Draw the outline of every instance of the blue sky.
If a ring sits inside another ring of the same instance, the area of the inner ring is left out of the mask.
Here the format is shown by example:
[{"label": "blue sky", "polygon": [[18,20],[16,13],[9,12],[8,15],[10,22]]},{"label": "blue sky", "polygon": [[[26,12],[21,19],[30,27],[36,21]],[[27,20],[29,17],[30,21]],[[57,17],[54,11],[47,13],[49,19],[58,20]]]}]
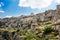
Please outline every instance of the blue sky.
[{"label": "blue sky", "polygon": [[23,14],[25,15],[29,15],[31,13],[36,13],[34,14],[39,13],[46,11],[47,10],[51,10],[52,8],[52,10],[56,9],[56,5],[59,5],[60,4],[60,0],[32,0],[34,1],[30,0],[0,0],[0,18],[7,17],[15,16],[19,16]]}]

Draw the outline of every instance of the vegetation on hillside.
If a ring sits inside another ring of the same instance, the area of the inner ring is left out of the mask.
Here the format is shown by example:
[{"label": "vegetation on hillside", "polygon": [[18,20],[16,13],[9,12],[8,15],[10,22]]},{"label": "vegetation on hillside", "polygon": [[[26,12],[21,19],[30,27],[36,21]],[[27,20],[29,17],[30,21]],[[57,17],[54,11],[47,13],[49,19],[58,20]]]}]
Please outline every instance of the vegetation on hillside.
[{"label": "vegetation on hillside", "polygon": [[0,19],[0,40],[58,40],[59,38],[60,30],[59,25],[60,27],[60,10],[56,9],[57,10],[49,10],[45,12],[41,13],[39,13],[35,15],[32,13],[30,13],[32,14],[28,16],[22,15],[19,17],[18,17],[4,18]]}]

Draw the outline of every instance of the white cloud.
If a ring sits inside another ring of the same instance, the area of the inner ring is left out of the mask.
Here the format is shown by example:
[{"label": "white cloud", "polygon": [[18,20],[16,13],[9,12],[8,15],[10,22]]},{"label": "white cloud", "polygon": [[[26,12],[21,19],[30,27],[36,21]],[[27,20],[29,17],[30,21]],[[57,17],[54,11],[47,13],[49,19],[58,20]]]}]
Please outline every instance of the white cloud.
[{"label": "white cloud", "polygon": [[0,6],[1,8],[1,3]]},{"label": "white cloud", "polygon": [[30,7],[34,9],[34,8],[38,8],[39,9],[44,8],[50,6],[53,0],[20,0],[19,2],[19,6],[24,7]]},{"label": "white cloud", "polygon": [[60,4],[60,0],[55,0],[56,3]]},{"label": "white cloud", "polygon": [[11,18],[13,16],[7,16],[9,15],[5,16],[5,18]]},{"label": "white cloud", "polygon": [[4,3],[2,2],[0,2],[0,7],[4,6]]},{"label": "white cloud", "polygon": [[4,13],[4,11],[2,10],[0,10],[0,13]]}]

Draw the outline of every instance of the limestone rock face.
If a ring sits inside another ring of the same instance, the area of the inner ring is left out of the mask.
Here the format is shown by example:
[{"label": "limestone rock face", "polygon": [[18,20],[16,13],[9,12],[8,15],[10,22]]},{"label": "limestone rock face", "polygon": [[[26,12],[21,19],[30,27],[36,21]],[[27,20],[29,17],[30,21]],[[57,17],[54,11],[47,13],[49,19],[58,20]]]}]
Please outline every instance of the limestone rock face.
[{"label": "limestone rock face", "polygon": [[[39,24],[40,23],[41,26],[41,23],[44,24],[45,22],[51,21],[51,24],[57,23],[56,22],[58,22],[58,20],[60,20],[60,5],[57,5],[57,9],[54,10],[48,10],[42,13],[39,13],[35,15],[34,14],[32,14],[28,16],[22,15],[20,17],[3,18],[3,19],[0,18],[0,27],[8,28],[7,29],[10,28],[10,29],[18,29],[18,28],[22,28],[22,29],[29,28],[28,26],[33,24],[33,23],[36,23]],[[60,21],[59,21],[60,22]],[[42,23],[43,22],[43,23]]]},{"label": "limestone rock face", "polygon": [[[44,26],[49,25],[53,26],[55,29],[58,29],[58,27],[57,26],[60,25],[60,5],[57,6],[57,9],[54,10],[48,10],[42,13],[39,13],[35,15],[34,14],[32,14],[28,16],[22,15],[20,17],[2,18],[2,19],[0,18],[0,28],[3,28],[7,30],[17,30],[17,29],[22,29],[22,30],[33,30],[35,34],[35,30],[36,30],[36,28],[40,28],[41,29],[41,28],[44,28]],[[14,33],[14,34],[8,32],[2,32],[0,33],[0,40],[5,40],[6,39],[6,40],[20,40],[21,39],[21,40],[24,40],[25,38],[22,38],[16,34]],[[13,38],[13,36],[17,36]],[[33,29],[34,29],[34,30]]]}]

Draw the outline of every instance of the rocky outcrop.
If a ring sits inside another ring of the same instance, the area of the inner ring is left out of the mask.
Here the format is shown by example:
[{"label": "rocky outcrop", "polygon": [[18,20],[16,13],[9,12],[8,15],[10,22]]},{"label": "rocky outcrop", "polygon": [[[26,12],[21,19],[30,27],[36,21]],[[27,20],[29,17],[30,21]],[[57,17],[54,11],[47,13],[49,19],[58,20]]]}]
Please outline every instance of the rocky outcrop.
[{"label": "rocky outcrop", "polygon": [[[59,6],[58,4],[57,9],[53,10],[49,10],[42,13],[35,14],[37,15],[32,14],[28,16],[23,15],[19,17],[15,17],[7,18],[0,19],[0,28],[3,28],[7,30],[15,30],[19,29],[20,30],[25,30],[23,31],[27,30],[31,32],[28,32],[28,33],[32,32],[31,33],[33,32],[34,34],[38,33],[34,31],[37,31],[35,30],[39,28],[40,29],[44,29],[44,26],[49,25],[50,25],[56,30],[58,30],[60,23],[60,4]],[[0,40],[25,40],[25,37],[20,36],[16,33],[18,32],[11,32],[5,31],[1,31],[0,34]],[[24,33],[25,35],[25,32]],[[22,34],[23,34],[23,33],[22,32]]]},{"label": "rocky outcrop", "polygon": [[[0,19],[0,27],[9,28],[10,27],[10,28],[17,29],[17,28],[22,28],[22,29],[25,29],[25,28],[30,28],[27,26],[32,25],[33,23],[41,24],[37,26],[41,26],[41,25],[44,25],[45,22],[48,22],[51,21],[51,23],[50,24],[54,24],[54,23],[58,22],[59,19],[60,19],[60,5],[57,5],[57,9],[56,10],[49,10],[42,13],[39,13],[35,15],[33,14],[33,15],[32,14],[30,16],[25,16],[25,15],[23,15],[19,17],[3,18],[3,19]],[[60,22],[60,21],[59,22]],[[43,22],[43,23],[42,22]],[[42,24],[41,23],[42,23]]]}]

